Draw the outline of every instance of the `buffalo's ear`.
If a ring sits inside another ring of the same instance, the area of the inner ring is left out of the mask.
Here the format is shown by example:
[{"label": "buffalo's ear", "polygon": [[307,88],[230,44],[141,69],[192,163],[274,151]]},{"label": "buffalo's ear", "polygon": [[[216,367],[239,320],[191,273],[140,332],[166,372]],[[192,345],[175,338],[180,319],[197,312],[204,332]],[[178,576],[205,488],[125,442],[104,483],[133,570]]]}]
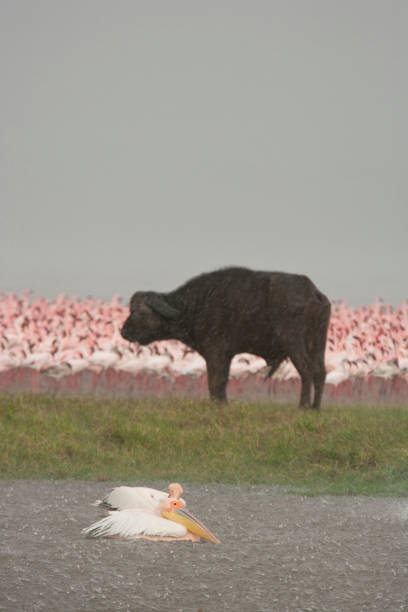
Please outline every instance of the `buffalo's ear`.
[{"label": "buffalo's ear", "polygon": [[159,314],[165,318],[174,320],[178,319],[181,315],[180,311],[169,304],[166,300],[163,295],[156,293],[152,292],[147,295],[147,302],[150,307],[158,314]]}]

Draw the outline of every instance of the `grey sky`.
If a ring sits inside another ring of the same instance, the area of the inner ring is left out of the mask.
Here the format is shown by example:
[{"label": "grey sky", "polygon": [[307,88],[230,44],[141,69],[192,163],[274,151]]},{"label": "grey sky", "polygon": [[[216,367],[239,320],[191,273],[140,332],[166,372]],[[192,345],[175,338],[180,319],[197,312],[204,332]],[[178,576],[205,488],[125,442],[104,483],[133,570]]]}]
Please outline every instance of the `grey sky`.
[{"label": "grey sky", "polygon": [[271,0],[267,2],[94,0],[0,0],[0,203],[0,290],[19,292],[30,287],[38,295],[52,297],[59,293],[107,298],[118,292],[127,300],[135,289],[170,290],[197,273],[232,264],[305,273],[331,298],[343,298],[352,304],[370,303],[377,294],[397,305],[407,296],[408,216],[406,168],[407,110],[408,4],[403,0]]}]

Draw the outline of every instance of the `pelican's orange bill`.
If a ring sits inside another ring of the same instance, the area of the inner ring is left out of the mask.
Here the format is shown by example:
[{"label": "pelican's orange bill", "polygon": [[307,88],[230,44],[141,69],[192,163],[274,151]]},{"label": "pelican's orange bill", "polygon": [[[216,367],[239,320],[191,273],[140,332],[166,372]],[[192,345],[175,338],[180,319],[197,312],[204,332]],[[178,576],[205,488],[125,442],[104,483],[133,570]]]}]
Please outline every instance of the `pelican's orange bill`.
[{"label": "pelican's orange bill", "polygon": [[172,511],[163,511],[162,515],[169,520],[179,523],[185,526],[187,530],[211,542],[219,544],[220,542],[209,529],[202,524],[198,519],[189,513],[183,508],[179,508]]}]

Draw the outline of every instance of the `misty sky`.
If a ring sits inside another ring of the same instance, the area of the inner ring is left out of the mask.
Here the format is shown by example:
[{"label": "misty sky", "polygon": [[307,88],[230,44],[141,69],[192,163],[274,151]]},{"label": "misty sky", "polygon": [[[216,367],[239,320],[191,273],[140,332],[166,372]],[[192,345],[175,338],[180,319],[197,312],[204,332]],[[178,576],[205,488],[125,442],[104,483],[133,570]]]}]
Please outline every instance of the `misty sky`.
[{"label": "misty sky", "polygon": [[119,292],[126,301],[136,289],[171,290],[198,273],[233,264],[268,270],[305,273],[332,299],[344,298],[350,304],[370,303],[378,295],[398,306],[408,295],[407,101],[408,3],[403,0],[273,0],[262,2],[101,0],[0,0],[0,291],[33,290],[37,296],[53,297],[60,293],[107,298]]}]

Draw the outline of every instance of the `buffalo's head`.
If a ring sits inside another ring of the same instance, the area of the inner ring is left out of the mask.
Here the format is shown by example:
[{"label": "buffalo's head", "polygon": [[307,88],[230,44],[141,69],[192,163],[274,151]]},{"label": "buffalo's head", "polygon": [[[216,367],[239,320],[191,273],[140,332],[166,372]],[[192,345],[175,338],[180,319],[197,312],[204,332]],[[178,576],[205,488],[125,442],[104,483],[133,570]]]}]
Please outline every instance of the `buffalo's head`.
[{"label": "buffalo's head", "polygon": [[127,340],[145,345],[157,340],[164,339],[169,337],[169,323],[179,318],[181,314],[179,310],[170,305],[162,294],[154,292],[137,292],[132,297],[130,303],[130,313],[121,330],[122,337]]}]

